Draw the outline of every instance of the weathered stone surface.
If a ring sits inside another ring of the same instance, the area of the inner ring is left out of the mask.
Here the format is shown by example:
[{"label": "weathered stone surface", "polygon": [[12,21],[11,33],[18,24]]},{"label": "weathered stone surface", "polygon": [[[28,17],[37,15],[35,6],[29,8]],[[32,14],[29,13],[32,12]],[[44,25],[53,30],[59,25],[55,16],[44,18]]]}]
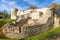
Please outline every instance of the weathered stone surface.
[{"label": "weathered stone surface", "polygon": [[53,24],[53,19],[52,21],[53,17],[53,16],[49,18],[47,22],[47,23],[40,25],[34,25],[36,26],[32,25],[34,26],[28,25],[29,26],[26,25],[21,27],[23,32],[26,38],[27,37],[28,37],[36,35],[46,31],[52,28]]},{"label": "weathered stone surface", "polygon": [[[32,25],[27,23],[22,26],[17,26],[19,25],[15,26],[17,25],[12,25],[11,23],[7,23],[5,26],[4,24],[3,31],[7,37],[14,38],[18,38],[19,39],[29,37],[39,34],[48,30],[52,28],[53,24],[53,19],[52,21],[53,17],[52,15],[47,21],[46,23],[41,25],[37,24],[38,25]],[[31,23],[34,24],[36,23]]]}]

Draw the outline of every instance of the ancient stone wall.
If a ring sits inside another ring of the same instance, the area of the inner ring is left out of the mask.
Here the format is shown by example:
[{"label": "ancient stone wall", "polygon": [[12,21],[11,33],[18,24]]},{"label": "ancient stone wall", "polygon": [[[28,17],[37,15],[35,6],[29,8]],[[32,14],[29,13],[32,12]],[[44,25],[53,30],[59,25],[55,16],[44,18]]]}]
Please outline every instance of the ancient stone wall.
[{"label": "ancient stone wall", "polygon": [[19,26],[13,25],[9,23],[8,22],[5,26],[4,24],[3,30],[4,34],[8,37],[11,38],[15,38],[19,39],[23,38],[23,33],[21,33],[21,28]]},{"label": "ancient stone wall", "polygon": [[[31,20],[29,18],[28,19],[22,19],[22,20],[19,20],[19,22],[15,24],[14,23],[8,23],[4,25],[3,30],[4,33],[7,37],[9,37],[9,38],[18,38],[18,39],[29,37],[42,33],[50,29],[53,28],[53,24],[55,24],[56,25],[55,23],[57,22],[57,25],[59,25],[59,22],[58,22],[59,20],[58,20],[59,18],[57,20],[54,20],[55,17],[53,15],[54,13],[52,14],[52,12],[49,9],[48,12],[46,12],[46,14],[43,15],[43,17],[39,17],[38,20],[32,19]],[[37,21],[40,20],[38,23]],[[36,18],[32,16],[33,18]],[[32,21],[34,21],[33,23]],[[36,14],[35,14],[36,15]],[[31,23],[32,22],[32,23]]]},{"label": "ancient stone wall", "polygon": [[52,28],[53,24],[53,16],[51,16],[47,21],[45,24],[39,25],[32,25],[34,26],[27,24],[27,23],[22,26],[17,25],[19,26],[17,26],[13,24],[13,25],[9,23],[8,22],[5,26],[4,24],[3,31],[7,37],[12,38],[18,38],[19,39],[29,37],[39,34],[48,30]]},{"label": "ancient stone wall", "polygon": [[54,16],[50,17],[46,23],[41,25],[29,26],[25,25],[20,28],[23,30],[21,30],[24,34],[25,37],[29,37],[39,34],[48,30],[52,28],[53,28],[53,17]]}]

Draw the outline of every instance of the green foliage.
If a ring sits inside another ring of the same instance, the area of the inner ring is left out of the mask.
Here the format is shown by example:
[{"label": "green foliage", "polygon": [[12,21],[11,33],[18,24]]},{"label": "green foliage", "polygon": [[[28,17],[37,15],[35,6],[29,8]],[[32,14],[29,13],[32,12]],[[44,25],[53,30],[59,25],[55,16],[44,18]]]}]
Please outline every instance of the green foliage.
[{"label": "green foliage", "polygon": [[10,14],[7,14],[9,13],[5,10],[2,12],[0,12],[0,17],[4,17],[2,18],[5,19],[10,18]]},{"label": "green foliage", "polygon": [[60,4],[57,5],[60,7]]},{"label": "green foliage", "polygon": [[39,8],[35,6],[31,6],[27,9],[36,9]]},{"label": "green foliage", "polygon": [[53,4],[48,7],[51,8],[55,8],[55,9],[59,7],[60,7],[60,4],[52,3]]},{"label": "green foliage", "polygon": [[9,22],[9,23],[15,20],[7,19],[3,19],[1,20],[0,21],[0,27],[1,27],[5,24]]},{"label": "green foliage", "polygon": [[22,39],[17,39],[5,38],[0,38],[0,40],[20,40]]}]

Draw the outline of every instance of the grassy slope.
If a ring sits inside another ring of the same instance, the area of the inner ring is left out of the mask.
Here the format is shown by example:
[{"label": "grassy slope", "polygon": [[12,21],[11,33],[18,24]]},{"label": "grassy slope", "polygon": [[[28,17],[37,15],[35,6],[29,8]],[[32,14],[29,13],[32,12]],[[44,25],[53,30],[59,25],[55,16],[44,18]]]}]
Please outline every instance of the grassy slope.
[{"label": "grassy slope", "polygon": [[53,37],[55,34],[60,33],[60,27],[58,28],[52,29],[46,32],[45,32],[42,34],[36,35],[38,36],[32,36],[34,37],[23,39],[26,40],[44,40],[46,38]]},{"label": "grassy slope", "polygon": [[0,38],[0,40],[23,40],[21,39],[17,39],[5,38]]},{"label": "grassy slope", "polygon": [[3,19],[1,20],[0,21],[0,27],[1,27],[5,24],[9,22],[10,22],[14,21],[10,19]]}]

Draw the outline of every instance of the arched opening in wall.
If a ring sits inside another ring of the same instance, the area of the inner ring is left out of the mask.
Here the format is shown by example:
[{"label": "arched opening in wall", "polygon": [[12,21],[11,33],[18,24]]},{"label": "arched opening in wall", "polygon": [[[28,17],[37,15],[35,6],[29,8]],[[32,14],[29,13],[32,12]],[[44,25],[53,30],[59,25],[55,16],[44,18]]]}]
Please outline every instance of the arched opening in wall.
[{"label": "arched opening in wall", "polygon": [[43,14],[43,12],[39,12],[39,13],[40,18]]}]

